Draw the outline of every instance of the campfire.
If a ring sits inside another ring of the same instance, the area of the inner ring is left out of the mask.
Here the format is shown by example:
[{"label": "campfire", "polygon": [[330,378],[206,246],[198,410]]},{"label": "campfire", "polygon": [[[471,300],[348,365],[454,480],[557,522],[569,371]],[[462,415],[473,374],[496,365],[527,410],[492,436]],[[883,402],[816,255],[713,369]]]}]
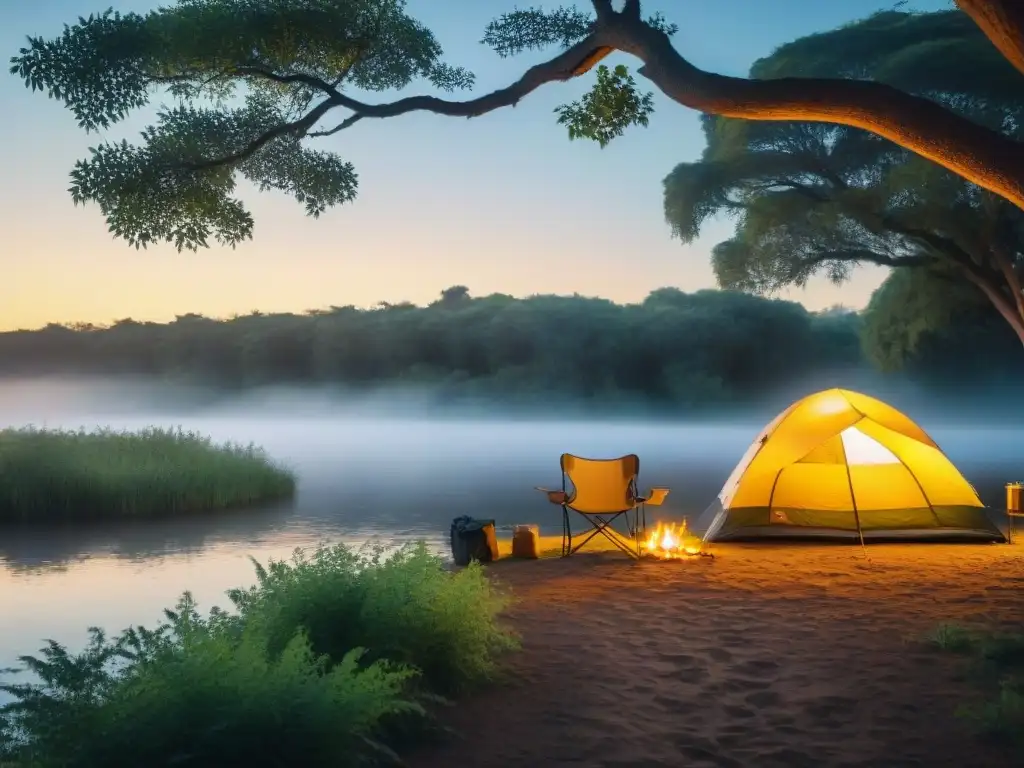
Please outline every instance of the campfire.
[{"label": "campfire", "polygon": [[653,532],[649,534],[643,546],[646,555],[660,559],[680,559],[698,556],[711,556],[703,550],[701,538],[690,533],[685,520],[680,523],[670,523],[658,522]]}]

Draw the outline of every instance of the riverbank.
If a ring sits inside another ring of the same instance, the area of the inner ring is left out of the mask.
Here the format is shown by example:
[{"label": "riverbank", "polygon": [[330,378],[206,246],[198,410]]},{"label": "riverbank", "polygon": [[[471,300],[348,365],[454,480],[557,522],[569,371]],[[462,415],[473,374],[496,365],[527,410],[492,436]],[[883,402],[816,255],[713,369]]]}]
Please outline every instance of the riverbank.
[{"label": "riverbank", "polygon": [[497,674],[502,656],[516,648],[516,639],[496,621],[509,600],[476,566],[453,573],[420,543],[387,554],[380,548],[359,551],[340,545],[296,553],[290,560],[255,563],[256,585],[228,591],[232,610],[203,613],[187,591],[157,628],[130,627],[117,635],[91,629],[89,645],[78,654],[50,640],[34,658],[21,657],[21,666],[35,677],[14,677],[9,669],[0,674],[0,694],[15,700],[0,707],[0,766],[35,768],[75,765],[81,768],[112,768],[184,763],[203,768],[230,765],[270,768],[286,764],[343,768],[374,765],[391,751],[433,736],[435,724],[430,715],[440,696],[454,697],[487,683]]},{"label": "riverbank", "polygon": [[207,512],[285,499],[295,494],[296,474],[270,459],[263,450],[254,445],[216,444],[198,433],[154,428],[133,432],[107,430],[77,431],[25,428],[0,430],[0,522],[37,523],[117,518],[142,519]]},{"label": "riverbank", "polygon": [[513,590],[518,600],[506,618],[522,636],[522,651],[510,661],[514,685],[469,699],[449,712],[447,723],[467,737],[407,760],[412,768],[437,768],[454,765],[512,768],[540,765],[635,766],[911,766],[1004,766],[1016,763],[1010,749],[980,737],[958,710],[977,711],[994,694],[977,680],[970,660],[938,651],[927,639],[942,622],[1020,631],[1024,607],[1024,545],[905,545],[867,546],[716,546],[714,560],[633,563],[620,555],[581,555],[569,560],[501,561],[490,567],[491,578]]}]

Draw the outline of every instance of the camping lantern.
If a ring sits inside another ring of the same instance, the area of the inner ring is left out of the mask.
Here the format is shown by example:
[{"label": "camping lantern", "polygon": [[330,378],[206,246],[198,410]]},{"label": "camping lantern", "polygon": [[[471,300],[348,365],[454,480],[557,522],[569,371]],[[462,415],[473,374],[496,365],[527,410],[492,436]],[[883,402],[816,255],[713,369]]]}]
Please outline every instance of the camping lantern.
[{"label": "camping lantern", "polygon": [[1007,542],[1012,544],[1014,529],[1014,521],[1016,517],[1024,516],[1021,509],[1022,493],[1024,486],[1021,482],[1006,483],[1006,511],[1008,520],[1007,531]]}]

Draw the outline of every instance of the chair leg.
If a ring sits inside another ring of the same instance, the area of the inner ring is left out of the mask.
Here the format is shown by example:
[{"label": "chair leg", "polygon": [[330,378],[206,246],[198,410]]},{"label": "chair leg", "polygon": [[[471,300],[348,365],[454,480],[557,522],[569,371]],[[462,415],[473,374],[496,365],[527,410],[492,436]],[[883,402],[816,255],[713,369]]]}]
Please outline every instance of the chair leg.
[{"label": "chair leg", "polygon": [[646,540],[646,508],[643,503],[636,509],[637,517],[637,554],[638,558],[642,556],[642,548],[643,544]]},{"label": "chair leg", "polygon": [[568,557],[572,552],[572,537],[568,511],[567,507],[563,504],[563,524],[562,557]]},{"label": "chair leg", "polygon": [[584,546],[598,534],[602,534],[621,551],[635,559],[639,559],[639,545],[634,538],[635,549],[615,536],[615,530],[612,525],[619,516],[625,516],[628,529],[629,525],[629,510],[612,515],[609,520],[600,515],[584,515],[594,528],[579,544],[571,548],[569,554],[573,554]]}]

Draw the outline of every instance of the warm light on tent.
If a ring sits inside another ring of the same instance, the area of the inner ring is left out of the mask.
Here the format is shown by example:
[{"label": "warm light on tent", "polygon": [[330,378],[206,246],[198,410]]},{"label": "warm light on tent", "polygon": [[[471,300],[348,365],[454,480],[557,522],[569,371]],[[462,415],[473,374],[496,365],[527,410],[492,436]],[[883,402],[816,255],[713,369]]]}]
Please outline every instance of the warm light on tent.
[{"label": "warm light on tent", "polygon": [[814,394],[794,403],[759,433],[698,525],[705,530],[706,542],[725,538],[805,535],[902,537],[954,536],[995,542],[1005,538],[989,517],[975,490],[924,431],[907,416],[872,397],[836,388]]},{"label": "warm light on tent", "polygon": [[855,426],[851,426],[840,433],[846,457],[846,462],[851,465],[870,465],[897,464],[901,462],[891,451],[876,440],[860,431]]},{"label": "warm light on tent", "polygon": [[829,392],[825,392],[822,397],[814,401],[813,406],[813,410],[819,415],[832,415],[841,413],[849,409],[849,404],[846,399],[837,393]]}]

